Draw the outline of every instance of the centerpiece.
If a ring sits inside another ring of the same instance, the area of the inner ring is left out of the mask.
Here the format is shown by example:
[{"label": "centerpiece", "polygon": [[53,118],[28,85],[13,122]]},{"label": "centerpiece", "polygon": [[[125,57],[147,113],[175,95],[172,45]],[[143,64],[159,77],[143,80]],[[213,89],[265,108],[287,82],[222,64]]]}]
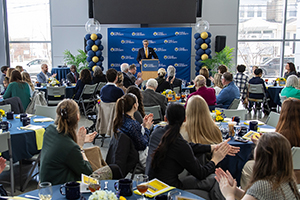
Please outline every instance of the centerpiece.
[{"label": "centerpiece", "polygon": [[0,122],[4,119],[2,118],[6,116],[6,115],[5,111],[2,109],[0,109]]},{"label": "centerpiece", "polygon": [[218,110],[213,110],[211,114],[212,117],[215,122],[222,122],[224,120],[225,116],[222,111]]},{"label": "centerpiece", "polygon": [[60,84],[60,83],[56,78],[52,77],[51,76],[48,80],[48,83],[52,86],[54,86]]},{"label": "centerpiece", "polygon": [[285,86],[286,82],[286,79],[284,78],[280,78],[282,77],[276,79],[277,83],[278,81],[279,86]]},{"label": "centerpiece", "polygon": [[88,200],[118,200],[117,196],[111,191],[103,190],[98,190],[94,192],[93,192],[91,196],[90,196]]}]

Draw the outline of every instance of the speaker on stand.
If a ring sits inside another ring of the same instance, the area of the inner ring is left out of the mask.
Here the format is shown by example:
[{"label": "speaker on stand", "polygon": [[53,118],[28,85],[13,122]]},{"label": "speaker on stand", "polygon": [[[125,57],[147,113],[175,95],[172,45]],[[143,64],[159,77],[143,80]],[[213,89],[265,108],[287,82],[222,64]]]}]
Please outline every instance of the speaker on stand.
[{"label": "speaker on stand", "polygon": [[226,36],[216,36],[215,41],[215,52],[219,52],[223,50],[225,48],[226,44]]}]

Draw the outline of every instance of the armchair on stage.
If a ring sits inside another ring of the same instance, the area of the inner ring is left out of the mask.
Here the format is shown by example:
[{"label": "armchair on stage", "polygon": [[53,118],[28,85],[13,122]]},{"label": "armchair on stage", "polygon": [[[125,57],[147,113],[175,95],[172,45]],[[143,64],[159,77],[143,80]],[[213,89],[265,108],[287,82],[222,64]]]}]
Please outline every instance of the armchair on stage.
[{"label": "armchair on stage", "polygon": [[144,80],[148,80],[150,78],[156,78],[157,76],[157,72],[159,68],[159,60],[157,59],[144,59],[140,60],[142,61],[141,69],[142,73],[142,79]]}]

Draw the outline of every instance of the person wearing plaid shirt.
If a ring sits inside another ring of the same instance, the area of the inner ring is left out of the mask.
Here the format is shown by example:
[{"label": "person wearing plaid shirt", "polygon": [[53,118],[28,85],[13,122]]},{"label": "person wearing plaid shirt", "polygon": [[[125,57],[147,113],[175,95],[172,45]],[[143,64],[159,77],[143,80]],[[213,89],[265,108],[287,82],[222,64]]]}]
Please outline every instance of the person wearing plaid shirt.
[{"label": "person wearing plaid shirt", "polygon": [[245,74],[244,73],[244,72],[246,68],[246,66],[244,65],[238,65],[237,68],[238,73],[235,75],[234,80],[235,83],[238,88],[239,88],[241,97],[243,101],[246,99],[248,91],[247,83],[249,82],[249,77]]}]

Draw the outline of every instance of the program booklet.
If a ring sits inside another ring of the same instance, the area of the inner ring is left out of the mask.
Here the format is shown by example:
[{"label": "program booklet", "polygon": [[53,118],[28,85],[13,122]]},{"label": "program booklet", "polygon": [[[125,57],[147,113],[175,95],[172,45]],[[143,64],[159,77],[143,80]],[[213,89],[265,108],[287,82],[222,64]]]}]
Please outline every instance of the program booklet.
[{"label": "program booklet", "polygon": [[[158,195],[166,192],[170,190],[175,189],[175,187],[170,186],[163,182],[157,179],[154,179],[148,182],[148,189],[146,193],[145,194],[146,197],[148,197],[152,198]],[[134,193],[140,195],[142,194],[137,190],[135,190]]]},{"label": "program booklet", "polygon": [[253,135],[257,138],[261,137],[261,136],[258,132],[252,131],[247,132],[242,138],[243,138],[243,139],[251,141],[251,138]]}]

